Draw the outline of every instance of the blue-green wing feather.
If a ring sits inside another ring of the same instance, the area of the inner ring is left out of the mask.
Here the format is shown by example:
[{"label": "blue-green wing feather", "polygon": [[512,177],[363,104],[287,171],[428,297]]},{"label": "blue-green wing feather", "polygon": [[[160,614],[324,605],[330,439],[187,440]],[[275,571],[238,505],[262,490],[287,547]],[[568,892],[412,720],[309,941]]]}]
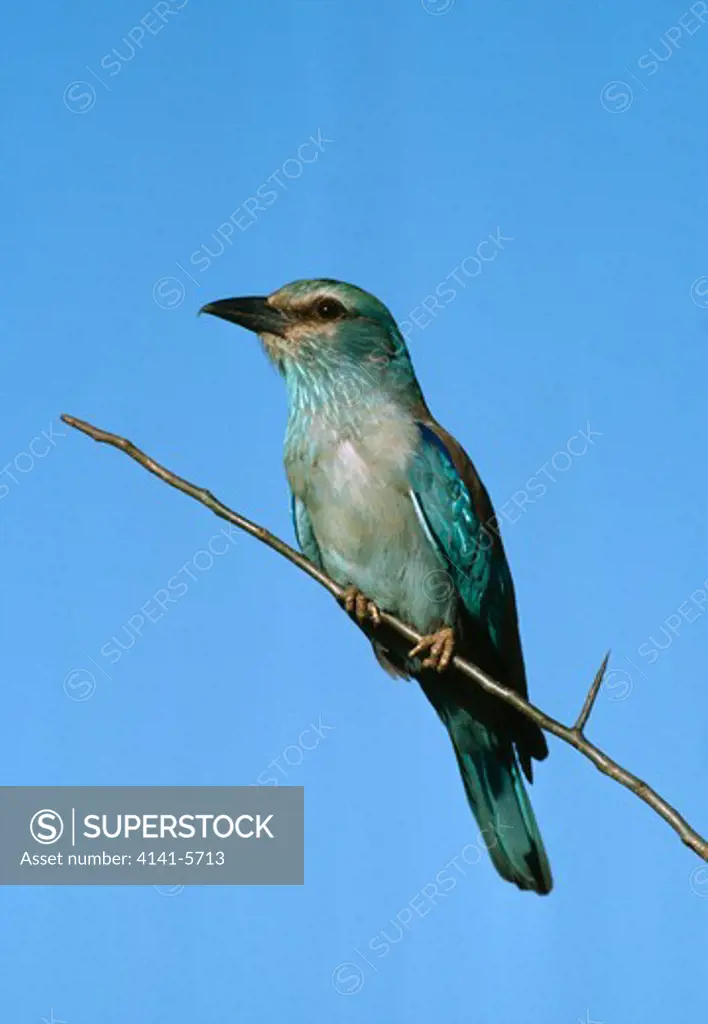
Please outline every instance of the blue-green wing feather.
[{"label": "blue-green wing feather", "polygon": [[492,521],[486,520],[454,463],[447,446],[427,424],[420,423],[420,444],[412,465],[410,477],[414,502],[431,538],[444,558],[466,611],[486,630],[496,650],[503,654],[511,583],[510,571],[504,554],[492,529]]}]

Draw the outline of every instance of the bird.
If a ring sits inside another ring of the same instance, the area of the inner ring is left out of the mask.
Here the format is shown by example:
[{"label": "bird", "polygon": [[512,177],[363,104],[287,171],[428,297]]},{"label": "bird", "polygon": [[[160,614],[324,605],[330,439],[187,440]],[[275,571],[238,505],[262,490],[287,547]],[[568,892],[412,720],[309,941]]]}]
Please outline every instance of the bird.
[{"label": "bird", "polygon": [[[361,624],[368,623],[376,659],[391,675],[416,679],[449,734],[468,802],[498,875],[524,889],[547,895],[553,884],[549,862],[524,782],[533,782],[532,760],[543,760],[549,752],[542,730],[513,707],[479,688],[454,668],[453,654],[468,659],[525,699],[528,693],[513,581],[489,495],[465,449],[436,421],[424,398],[405,340],[390,310],[372,294],[350,283],[323,278],[294,281],[265,296],[229,298],[207,303],[199,310],[254,332],[284,381],[289,401],[284,453],[295,534],[303,554],[344,589],[343,607]],[[418,631],[423,639],[408,651],[375,638],[382,611],[395,615]]]}]

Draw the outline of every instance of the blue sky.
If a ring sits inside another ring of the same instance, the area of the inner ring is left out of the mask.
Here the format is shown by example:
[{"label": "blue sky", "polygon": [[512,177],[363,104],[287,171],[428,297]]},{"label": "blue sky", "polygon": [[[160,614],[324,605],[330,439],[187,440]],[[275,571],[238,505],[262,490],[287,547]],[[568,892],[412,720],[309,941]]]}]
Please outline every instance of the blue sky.
[{"label": "blue sky", "polygon": [[[168,897],[151,887],[7,888],[0,891],[0,1015],[19,1023],[54,1018],[73,1024],[311,1021],[467,1022],[521,1019],[530,1024],[690,1020],[705,1007],[703,947],[708,911],[708,879],[699,861],[649,809],[555,740],[531,793],[554,868],[556,890],[543,900],[501,883],[487,861],[445,869],[476,836],[444,731],[416,687],[383,676],[363,639],[318,586],[255,541],[238,535],[207,565],[222,523],[121,456],[69,431],[57,418],[65,410],[128,436],[172,468],[287,538],[292,537],[281,457],[284,391],[250,335],[195,313],[210,298],[266,292],[300,276],[342,277],[373,291],[402,319],[430,406],[471,452],[498,506],[507,506],[504,535],[516,582],[532,699],[565,721],[573,718],[605,648],[613,647],[612,670],[589,728],[592,738],[706,829],[708,594],[705,455],[708,295],[705,113],[708,8],[651,0],[532,6],[516,2],[285,0],[263,4],[47,4],[6,12],[4,168],[0,517],[4,685],[0,774],[4,784],[250,784],[276,771],[280,781],[306,787],[306,885],[295,888],[189,888]],[[178,572],[188,589],[160,616],[153,597]],[[455,885],[434,905],[420,895],[442,870],[454,871]],[[426,318],[420,304],[453,277],[456,293]]]}]

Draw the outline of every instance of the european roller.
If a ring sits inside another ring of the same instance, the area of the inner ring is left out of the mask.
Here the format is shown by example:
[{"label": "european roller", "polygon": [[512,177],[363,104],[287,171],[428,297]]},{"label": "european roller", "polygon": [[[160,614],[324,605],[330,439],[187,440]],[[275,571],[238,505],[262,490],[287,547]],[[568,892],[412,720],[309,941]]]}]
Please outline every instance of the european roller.
[{"label": "european roller", "polygon": [[522,889],[547,894],[553,886],[549,863],[522,776],[532,782],[532,759],[542,760],[549,753],[542,731],[533,723],[462,676],[449,664],[455,652],[524,697],[528,695],[512,578],[487,492],[463,447],[435,420],[425,401],[403,337],[389,310],[374,296],[351,284],[322,279],[294,281],[266,297],[231,298],[208,303],[202,310],[255,332],[284,380],[289,401],[284,461],[292,496],[292,512],[297,540],[304,554],[346,590],[345,608],[360,621],[376,626],[381,609],[400,617],[425,638],[408,652],[378,640],[372,627],[374,653],[383,667],[393,674],[416,679],[449,733],[469,803],[498,873]]}]

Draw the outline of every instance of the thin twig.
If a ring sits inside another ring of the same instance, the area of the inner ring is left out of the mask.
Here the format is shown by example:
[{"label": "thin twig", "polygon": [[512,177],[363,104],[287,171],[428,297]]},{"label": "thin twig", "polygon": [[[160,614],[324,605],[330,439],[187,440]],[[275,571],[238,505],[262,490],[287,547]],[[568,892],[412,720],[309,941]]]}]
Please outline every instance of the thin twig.
[{"label": "thin twig", "polygon": [[[599,691],[609,658],[609,651],[596,674],[576,723],[571,727],[562,724],[493,679],[472,663],[455,656],[452,663],[455,668],[487,692],[508,703],[544,730],[558,737],[589,759],[598,770],[629,790],[647,804],[670,825],[686,845],[704,860],[708,861],[708,841],[692,828],[682,815],[645,782],[622,767],[585,737],[584,730]],[[166,483],[206,506],[216,515],[248,533],[276,551],[314,579],[340,602],[345,590],[294,549],[264,528],[228,508],[206,489],[198,487],[165,468],[126,439],[96,427],[75,417],[65,414],[61,417],[64,422],[95,440],[119,449]],[[421,635],[393,615],[381,611],[381,623],[413,646],[421,640]]]},{"label": "thin twig", "polygon": [[578,733],[582,733],[592,710],[603,680],[611,652],[608,650],[596,674],[574,727],[574,731]]}]

